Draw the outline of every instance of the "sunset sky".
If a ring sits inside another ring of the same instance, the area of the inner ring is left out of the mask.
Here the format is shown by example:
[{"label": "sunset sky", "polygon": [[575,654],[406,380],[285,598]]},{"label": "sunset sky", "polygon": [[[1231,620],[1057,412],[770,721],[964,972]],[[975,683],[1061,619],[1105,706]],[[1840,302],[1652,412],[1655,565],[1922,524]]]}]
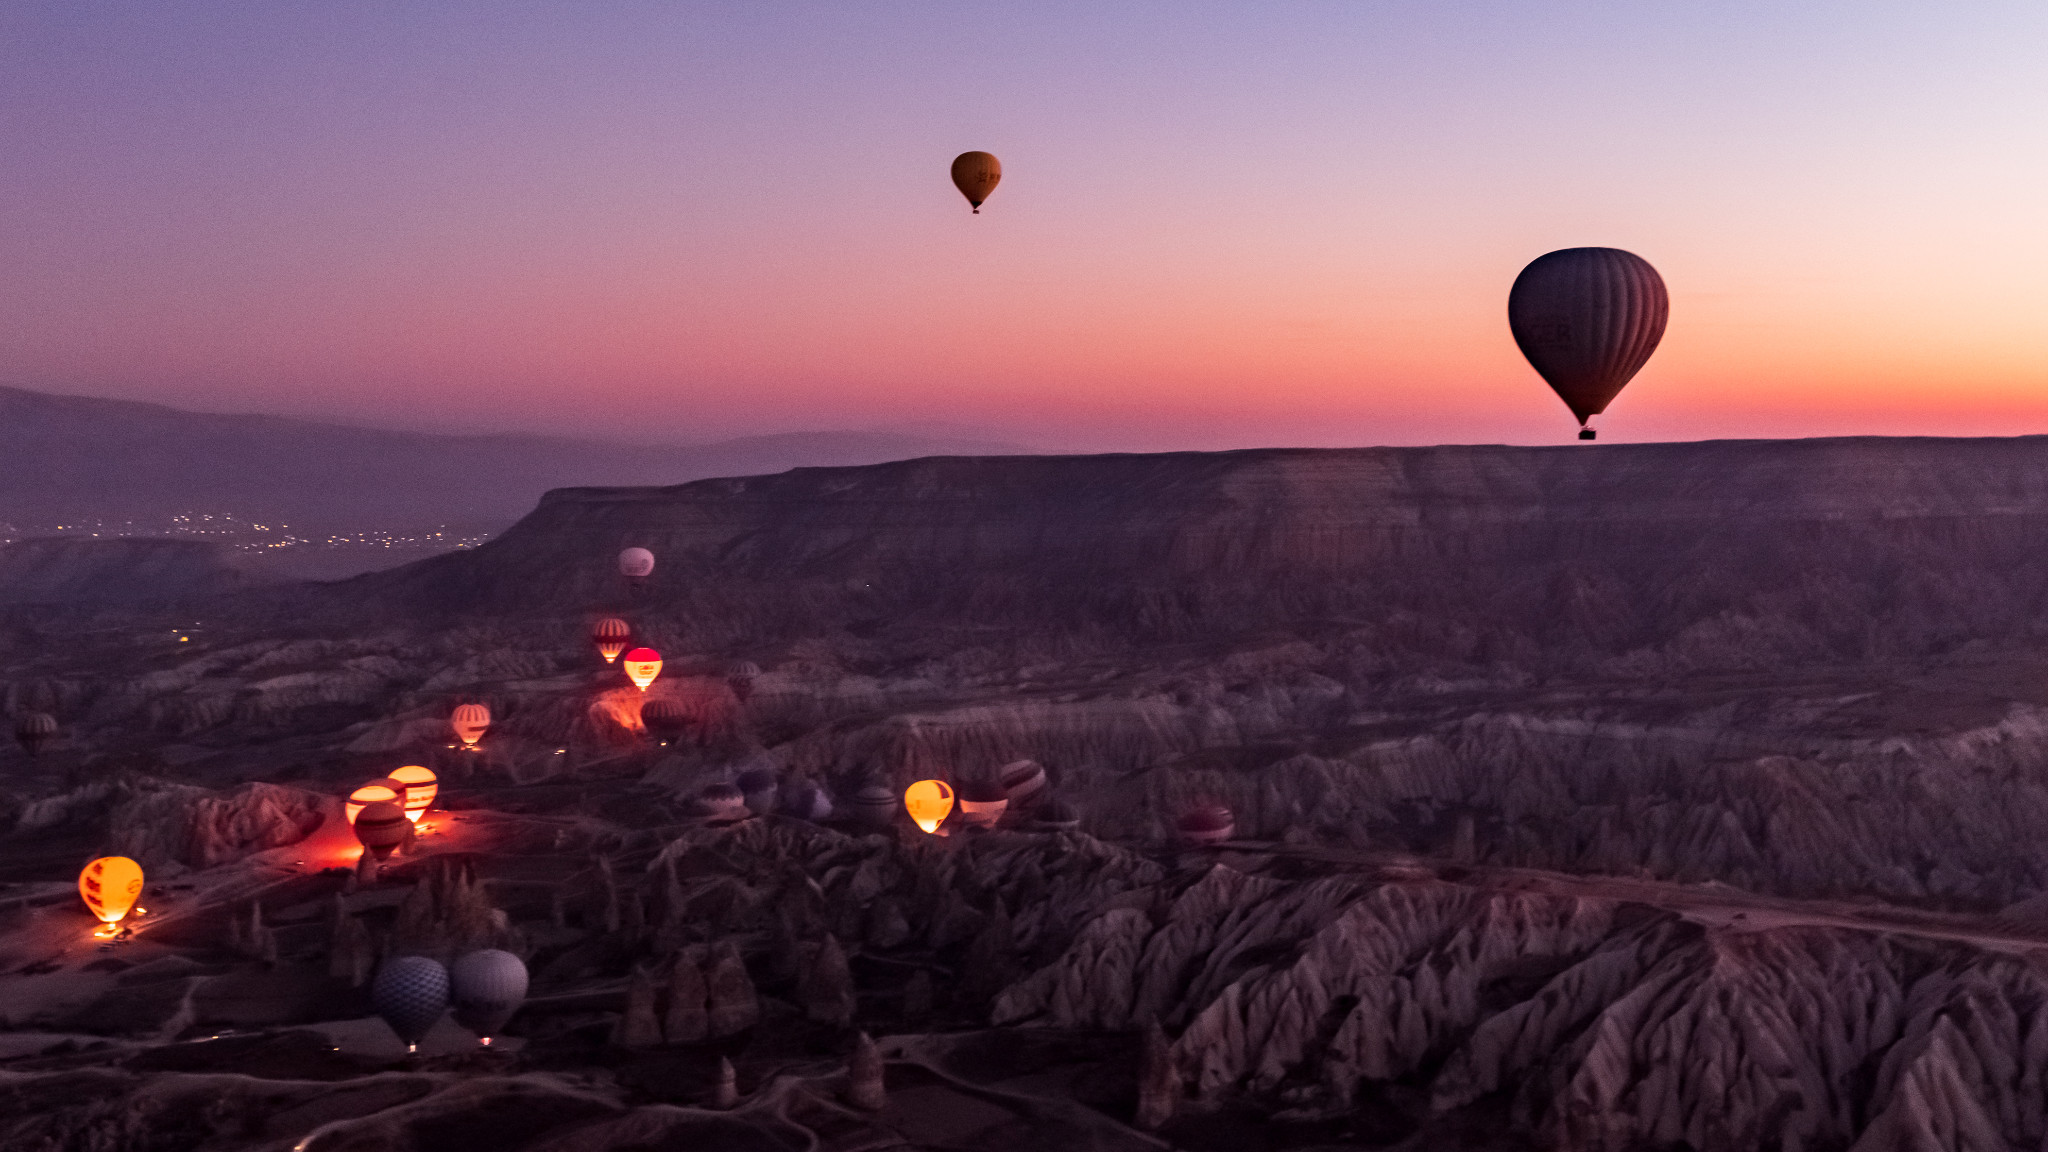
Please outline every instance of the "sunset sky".
[{"label": "sunset sky", "polygon": [[[2048,433],[2048,5],[2036,0],[1695,3],[854,3],[249,2],[22,0],[0,5],[0,383],[56,391],[437,430],[554,432],[680,442],[764,432],[946,422],[1057,450],[1571,440],[1575,423],[1519,356],[1504,323],[1506,288],[1528,260],[1559,247],[1609,244],[1652,261],[1672,290],[1665,344],[1602,421],[1603,441],[1876,433]],[[951,157],[968,148],[995,152],[1006,178],[977,217],[946,179]]]}]

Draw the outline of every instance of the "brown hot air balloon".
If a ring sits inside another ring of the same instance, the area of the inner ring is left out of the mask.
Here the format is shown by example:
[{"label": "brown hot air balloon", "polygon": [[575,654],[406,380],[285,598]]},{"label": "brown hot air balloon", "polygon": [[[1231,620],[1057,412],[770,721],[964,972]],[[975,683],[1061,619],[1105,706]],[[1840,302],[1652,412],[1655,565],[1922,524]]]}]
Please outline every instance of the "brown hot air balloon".
[{"label": "brown hot air balloon", "polygon": [[951,176],[956,186],[969,201],[975,215],[1001,179],[1002,169],[999,160],[991,154],[983,151],[971,151],[960,154],[952,163]]},{"label": "brown hot air balloon", "polygon": [[1656,269],[1639,257],[1620,249],[1589,247],[1553,251],[1531,262],[1514,281],[1507,306],[1513,338],[1531,364],[1561,398],[1581,424],[1580,439],[1596,437],[1586,421],[1601,412],[1650,358],[1665,331],[1669,309],[1667,291]]},{"label": "brown hot air balloon", "polygon": [[377,860],[384,860],[404,841],[411,826],[400,803],[381,801],[366,806],[358,813],[353,823],[355,835],[367,851],[371,852]]},{"label": "brown hot air balloon", "polygon": [[640,719],[648,732],[664,742],[681,737],[690,726],[691,714],[679,701],[665,697],[646,700],[641,706]]},{"label": "brown hot air balloon", "polygon": [[31,757],[37,757],[43,746],[58,735],[59,725],[54,716],[41,712],[25,712],[17,718],[14,729],[15,737]]},{"label": "brown hot air balloon", "polygon": [[1008,794],[996,780],[973,780],[963,784],[958,792],[960,819],[967,827],[983,829],[993,828],[1003,816],[1009,804]]}]

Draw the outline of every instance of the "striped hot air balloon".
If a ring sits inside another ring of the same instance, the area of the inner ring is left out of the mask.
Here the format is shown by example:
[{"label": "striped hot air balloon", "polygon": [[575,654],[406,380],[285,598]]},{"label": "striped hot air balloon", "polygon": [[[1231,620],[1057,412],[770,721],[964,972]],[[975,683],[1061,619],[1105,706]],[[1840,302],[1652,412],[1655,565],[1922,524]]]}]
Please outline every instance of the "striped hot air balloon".
[{"label": "striped hot air balloon", "polygon": [[486,705],[471,703],[458,706],[451,715],[451,726],[455,734],[465,747],[473,748],[487,731],[492,723],[491,713]]},{"label": "striped hot air balloon", "polygon": [[894,790],[885,784],[875,782],[861,786],[853,796],[852,812],[863,823],[873,827],[886,829],[895,821],[898,808],[898,797]]},{"label": "striped hot air balloon", "polygon": [[397,803],[402,807],[409,790],[404,785],[388,778],[382,778],[361,785],[351,792],[345,804],[345,819],[352,826],[364,808],[371,804],[383,802]]},{"label": "striped hot air balloon", "polygon": [[357,840],[378,860],[384,860],[404,842],[411,824],[399,802],[378,802],[369,804],[360,811],[352,823]]},{"label": "striped hot air balloon", "polygon": [[1552,251],[1525,266],[1511,288],[1508,304],[1510,330],[1520,350],[1581,423],[1580,439],[1594,439],[1594,430],[1586,426],[1593,416],[1601,413],[1650,358],[1664,334],[1669,312],[1667,290],[1657,271],[1644,259],[1617,248],[1588,247]]},{"label": "striped hot air balloon", "polygon": [[405,786],[403,805],[407,818],[415,824],[429,811],[438,793],[438,780],[436,774],[422,765],[407,765],[394,770],[388,778]]},{"label": "striped hot air balloon", "polygon": [[592,639],[599,654],[608,665],[614,663],[627,646],[631,635],[630,625],[623,619],[616,617],[606,617],[596,622],[592,628]]},{"label": "striped hot air balloon", "polygon": [[14,728],[14,736],[31,758],[37,756],[45,745],[57,736],[60,727],[55,717],[46,713],[33,711],[24,713],[17,717]]}]

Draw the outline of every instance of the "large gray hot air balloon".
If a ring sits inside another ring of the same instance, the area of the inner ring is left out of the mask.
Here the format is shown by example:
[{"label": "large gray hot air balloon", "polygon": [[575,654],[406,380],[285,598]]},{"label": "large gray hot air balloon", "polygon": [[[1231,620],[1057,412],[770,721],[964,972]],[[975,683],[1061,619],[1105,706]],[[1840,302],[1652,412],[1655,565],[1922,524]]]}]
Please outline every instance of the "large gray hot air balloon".
[{"label": "large gray hot air balloon", "polygon": [[1580,439],[1594,439],[1595,431],[1584,426],[1591,417],[1602,412],[1654,352],[1666,327],[1669,309],[1666,289],[1656,270],[1641,258],[1620,249],[1589,247],[1553,251],[1531,262],[1516,279],[1507,302],[1511,333],[1526,357],[1581,422]]},{"label": "large gray hot air balloon", "polygon": [[405,1044],[410,1053],[426,1035],[449,1007],[450,981],[448,971],[436,960],[419,956],[399,956],[386,961],[377,974],[371,988],[372,1006]]},{"label": "large gray hot air balloon", "polygon": [[486,949],[465,954],[454,963],[451,971],[455,1020],[476,1033],[486,1046],[523,1003],[530,979],[526,966],[516,955],[498,949]]}]

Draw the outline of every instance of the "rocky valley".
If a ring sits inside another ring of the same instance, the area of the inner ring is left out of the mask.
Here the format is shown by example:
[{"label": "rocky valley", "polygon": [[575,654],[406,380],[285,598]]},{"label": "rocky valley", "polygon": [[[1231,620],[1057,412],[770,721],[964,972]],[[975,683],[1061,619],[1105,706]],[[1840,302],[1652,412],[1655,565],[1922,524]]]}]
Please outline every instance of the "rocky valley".
[{"label": "rocky valley", "polygon": [[[2048,440],[1866,439],[1521,449],[1466,447],[1068,457],[943,457],[642,488],[561,488],[485,545],[331,583],[246,582],[202,554],[119,541],[34,541],[0,547],[0,687],[9,716],[55,717],[54,738],[0,754],[0,1136],[7,1149],[1334,1149],[2039,1149],[2048,1126]],[[411,1055],[370,1008],[370,983],[394,957],[452,958],[481,947],[519,955],[533,986],[496,1045],[444,1018]],[[343,798],[405,763],[438,775],[436,808],[389,861],[364,865]],[[75,881],[85,861],[115,853],[147,869],[146,908],[126,937],[98,940]],[[1011,800],[991,826],[918,831],[897,798],[922,778]],[[644,693],[592,650],[592,624],[615,616],[664,663]],[[458,704],[488,708],[489,732],[469,749],[449,727]],[[644,584],[621,579],[622,548],[657,557]]]}]

